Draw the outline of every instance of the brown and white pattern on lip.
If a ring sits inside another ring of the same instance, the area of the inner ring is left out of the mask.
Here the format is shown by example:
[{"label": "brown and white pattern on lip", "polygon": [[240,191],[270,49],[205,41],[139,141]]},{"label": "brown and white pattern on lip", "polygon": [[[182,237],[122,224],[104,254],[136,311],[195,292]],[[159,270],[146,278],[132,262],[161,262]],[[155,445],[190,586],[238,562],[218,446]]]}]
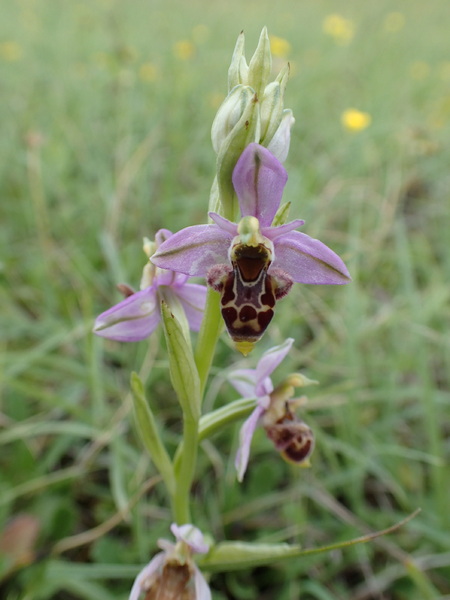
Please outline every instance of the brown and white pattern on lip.
[{"label": "brown and white pattern on lip", "polygon": [[251,245],[237,241],[230,250],[231,268],[227,265],[216,265],[208,271],[207,282],[210,286],[221,294],[221,312],[229,334],[234,342],[237,349],[245,355],[252,349],[254,344],[261,338],[273,317],[275,302],[287,294],[293,283],[291,279],[278,269],[274,270],[269,275],[268,270],[272,262],[273,252],[273,244],[267,240]]}]

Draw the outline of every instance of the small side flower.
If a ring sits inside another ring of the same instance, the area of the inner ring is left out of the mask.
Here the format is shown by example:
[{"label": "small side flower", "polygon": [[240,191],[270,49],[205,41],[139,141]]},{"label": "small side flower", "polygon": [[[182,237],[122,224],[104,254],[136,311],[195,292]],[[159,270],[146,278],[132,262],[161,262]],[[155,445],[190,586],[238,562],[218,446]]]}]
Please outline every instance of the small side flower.
[{"label": "small side flower", "polygon": [[129,596],[129,600],[139,600],[141,594],[145,594],[145,598],[157,598],[171,600],[211,600],[211,594],[210,589],[204,577],[194,562],[192,557],[193,553],[206,554],[209,550],[209,546],[204,540],[202,533],[197,528],[190,524],[179,526],[172,524],[171,530],[177,541],[176,545],[166,540],[159,540],[158,544],[163,551],[157,554],[142,570],[136,578]]},{"label": "small side flower", "polygon": [[[96,335],[117,341],[128,342],[140,341],[150,336],[161,321],[160,304],[164,299],[171,308],[179,308],[187,320],[190,330],[199,331],[206,299],[206,287],[202,285],[187,283],[188,276],[168,270],[155,267],[152,263],[148,262],[144,267],[140,291],[136,292],[124,285],[118,287],[128,297],[97,317],[93,330]],[[170,231],[163,229],[157,232],[154,244],[144,239],[144,251],[149,258],[161,244],[173,235]]]},{"label": "small side flower", "polygon": [[273,348],[264,353],[257,365],[256,369],[242,369],[233,371],[229,377],[230,382],[243,397],[256,398],[257,404],[254,410],[241,427],[239,448],[237,453],[235,462],[238,480],[242,481],[249,461],[250,449],[252,438],[257,426],[261,425],[265,430],[267,435],[284,459],[293,464],[307,466],[309,458],[314,448],[314,436],[312,430],[303,421],[296,417],[294,409],[304,402],[305,398],[293,399],[294,387],[301,387],[314,382],[300,375],[292,375],[274,389],[270,375],[289,353],[293,343],[293,339],[289,338],[281,345]]}]

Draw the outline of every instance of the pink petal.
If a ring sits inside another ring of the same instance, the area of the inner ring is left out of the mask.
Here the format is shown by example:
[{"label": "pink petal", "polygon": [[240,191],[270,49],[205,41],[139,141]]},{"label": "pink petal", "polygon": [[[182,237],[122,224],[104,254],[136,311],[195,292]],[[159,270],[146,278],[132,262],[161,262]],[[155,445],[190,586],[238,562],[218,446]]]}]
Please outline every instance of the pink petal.
[{"label": "pink petal", "polygon": [[215,225],[199,225],[185,228],[167,239],[150,259],[152,263],[161,268],[184,273],[188,275],[205,277],[209,268],[215,264],[228,262],[228,249],[231,242],[232,236]]},{"label": "pink petal", "polygon": [[280,226],[274,227],[266,227],[262,228],[262,234],[266,237],[272,241],[281,236],[294,230],[303,225],[306,221],[299,219],[295,220]]},{"label": "pink petal", "polygon": [[159,248],[161,244],[172,236],[173,234],[170,230],[164,229],[160,229],[155,235],[155,242],[156,248]]},{"label": "pink petal", "polygon": [[238,369],[233,371],[229,374],[228,379],[233,386],[243,398],[251,398],[256,397],[256,393],[255,389],[256,383],[256,370],[252,369]]},{"label": "pink petal", "polygon": [[159,286],[163,285],[170,286],[179,286],[184,284],[188,280],[189,276],[185,274],[181,273],[177,273],[173,271],[164,269],[160,269],[156,272],[156,276],[154,280],[154,283]]},{"label": "pink petal", "polygon": [[272,348],[265,352],[258,363],[256,369],[256,392],[258,397],[270,394],[273,390],[273,386],[270,379],[270,375],[288,354],[294,341],[292,338],[287,338],[283,344]]},{"label": "pink petal", "polygon": [[258,404],[258,405],[243,424],[240,431],[240,442],[235,461],[235,466],[237,470],[237,477],[238,481],[242,482],[248,463],[251,443],[254,432],[258,424],[260,418],[266,410],[262,405]]},{"label": "pink petal", "polygon": [[211,600],[212,597],[210,589],[204,577],[200,571],[197,566],[194,566],[194,572],[195,594],[195,600]]},{"label": "pink petal", "polygon": [[173,287],[173,291],[176,293],[180,300],[186,315],[189,324],[189,328],[194,331],[199,331],[203,316],[206,300],[207,289],[205,286],[197,284],[184,284],[183,286],[177,287]]},{"label": "pink petal", "polygon": [[293,231],[285,235],[279,237],[274,241],[275,259],[272,266],[283,270],[290,275],[295,282],[310,284],[347,284],[351,279],[348,270],[340,257],[324,244],[318,240],[297,231]]},{"label": "pink petal", "polygon": [[140,341],[150,336],[157,326],[160,320],[159,303],[156,296],[155,287],[152,286],[139,292],[133,294],[97,317],[93,331],[96,335],[110,339],[119,341],[128,342]]},{"label": "pink petal", "polygon": [[255,143],[251,143],[246,148],[238,160],[233,172],[232,180],[239,202],[242,216],[254,216],[258,219],[262,227],[270,226],[279,207],[285,185],[287,181],[287,172],[279,161],[264,147]]},{"label": "pink petal", "polygon": [[194,553],[205,554],[209,551],[209,544],[205,543],[204,537],[200,530],[192,524],[185,524],[180,526],[175,523],[173,523],[170,528],[177,541],[182,541],[189,545],[189,546]]},{"label": "pink petal", "polygon": [[140,572],[137,576],[132,587],[129,597],[129,600],[138,600],[141,593],[147,590],[146,585],[146,581],[157,571],[162,567],[164,563],[166,558],[166,552],[161,552],[156,555]]},{"label": "pink petal", "polygon": [[290,144],[290,130],[296,119],[292,115],[292,111],[289,109],[285,109],[280,125],[269,143],[267,147],[270,152],[275,155],[277,159],[283,162],[286,160],[289,150]]},{"label": "pink petal", "polygon": [[236,236],[238,232],[237,224],[230,221],[217,213],[211,212],[207,214],[222,230],[228,232],[232,237]]}]

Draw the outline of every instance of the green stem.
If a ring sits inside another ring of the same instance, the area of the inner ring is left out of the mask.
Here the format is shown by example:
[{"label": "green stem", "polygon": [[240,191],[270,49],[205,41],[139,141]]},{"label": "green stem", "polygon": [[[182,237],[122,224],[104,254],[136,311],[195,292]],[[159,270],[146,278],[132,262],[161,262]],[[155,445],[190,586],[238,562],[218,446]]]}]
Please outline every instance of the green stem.
[{"label": "green stem", "polygon": [[[195,471],[199,439],[199,421],[184,410],[184,424],[183,439],[179,445],[173,462],[176,482],[175,494],[172,498],[175,520],[178,524],[191,523],[190,510],[190,490]],[[222,328],[222,322],[220,314],[220,295],[209,288],[204,316],[199,334],[194,358],[198,372],[200,387],[200,398],[202,398],[213,358],[216,344]]]},{"label": "green stem", "polygon": [[215,347],[223,326],[222,319],[220,313],[220,295],[212,289],[208,289],[207,298],[204,316],[199,334],[195,351],[195,360],[200,381],[200,392],[202,399],[206,383],[215,351]]},{"label": "green stem", "polygon": [[176,485],[175,494],[173,498],[174,516],[176,523],[181,524],[191,523],[190,508],[190,490],[194,476],[197,456],[198,444],[198,421],[188,417],[185,414],[184,424],[184,428],[182,445],[186,449],[183,453],[179,464],[179,468],[175,468],[176,474]]},{"label": "green stem", "polygon": [[[198,436],[198,444],[226,426],[236,421],[247,417],[255,407],[256,400],[246,398],[237,400],[202,416],[199,421]],[[181,464],[184,454],[184,444],[182,441],[178,447],[173,460],[174,471],[177,472],[182,468]]]}]

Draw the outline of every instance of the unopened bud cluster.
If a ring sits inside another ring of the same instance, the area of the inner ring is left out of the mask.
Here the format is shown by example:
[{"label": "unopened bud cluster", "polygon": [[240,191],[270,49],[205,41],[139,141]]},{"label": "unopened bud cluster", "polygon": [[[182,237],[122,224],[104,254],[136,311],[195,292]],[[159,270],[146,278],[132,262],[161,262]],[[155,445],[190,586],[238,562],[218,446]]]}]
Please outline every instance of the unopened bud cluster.
[{"label": "unopened bud cluster", "polygon": [[290,130],[294,122],[292,111],[284,108],[284,95],[289,75],[289,64],[283,68],[274,81],[269,81],[272,68],[272,60],[269,38],[265,27],[262,32],[255,52],[248,65],[244,53],[245,40],[243,31],[238,37],[228,74],[228,94],[218,111],[213,122],[211,134],[212,144],[217,156],[217,179],[211,192],[210,209],[218,210],[230,218],[235,216],[236,205],[233,201],[234,192],[230,185],[230,175],[238,159],[245,147],[254,142],[258,143],[268,148],[275,157],[282,162],[287,158],[290,142]]}]

